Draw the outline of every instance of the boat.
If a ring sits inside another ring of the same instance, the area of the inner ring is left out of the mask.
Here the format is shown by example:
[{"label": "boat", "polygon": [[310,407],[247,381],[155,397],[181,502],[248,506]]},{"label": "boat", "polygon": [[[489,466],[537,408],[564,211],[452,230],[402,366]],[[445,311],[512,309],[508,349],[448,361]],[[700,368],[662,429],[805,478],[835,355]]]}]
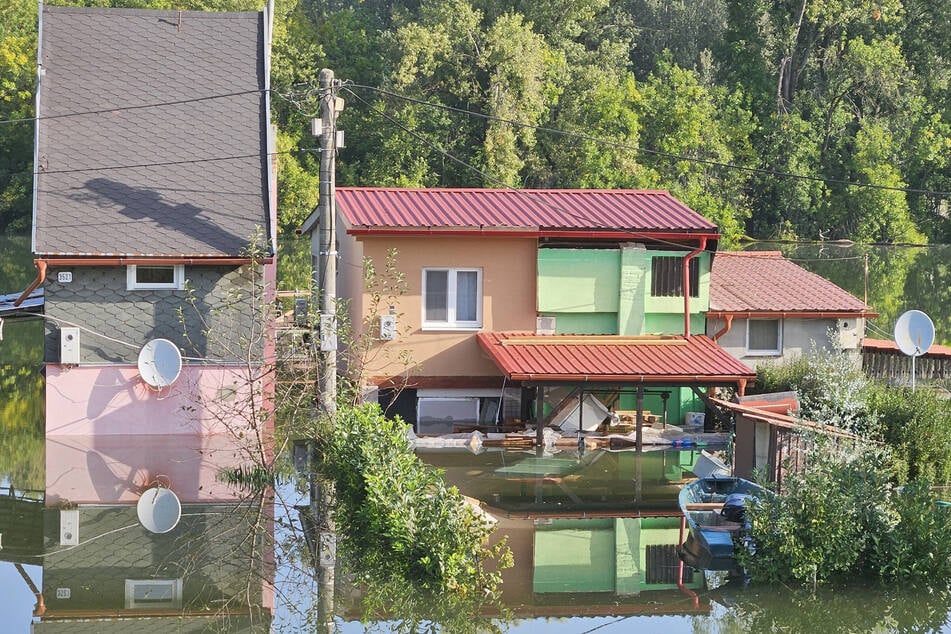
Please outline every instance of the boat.
[{"label": "boat", "polygon": [[750,481],[736,477],[712,476],[697,479],[686,484],[679,493],[679,504],[684,517],[685,528],[689,531],[681,547],[681,556],[687,564],[699,569],[736,571],[737,567],[735,556],[735,544],[745,538],[749,530],[749,524],[746,516],[745,503],[749,497],[758,497],[766,494],[766,489]]}]

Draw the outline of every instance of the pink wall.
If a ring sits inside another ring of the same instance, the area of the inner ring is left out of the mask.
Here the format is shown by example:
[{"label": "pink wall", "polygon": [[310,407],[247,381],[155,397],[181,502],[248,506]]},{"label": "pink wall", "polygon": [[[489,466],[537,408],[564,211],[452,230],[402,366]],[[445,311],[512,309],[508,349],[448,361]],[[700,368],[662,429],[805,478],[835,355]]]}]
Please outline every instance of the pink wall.
[{"label": "pink wall", "polygon": [[158,482],[174,491],[183,503],[238,500],[242,494],[217,478],[221,468],[252,464],[252,459],[243,443],[228,433],[209,436],[137,435],[65,436],[46,436],[46,504],[52,507],[62,502],[102,504],[136,503],[143,491]]},{"label": "pink wall", "polygon": [[[70,435],[89,436],[107,435],[236,434],[249,431],[254,412],[262,408],[260,381],[253,381],[249,375],[254,370],[244,367],[185,366],[175,384],[158,392],[141,381],[137,368],[128,366],[82,366],[69,368],[49,363],[46,367],[46,436]],[[271,420],[260,424],[261,433],[270,432]]]}]

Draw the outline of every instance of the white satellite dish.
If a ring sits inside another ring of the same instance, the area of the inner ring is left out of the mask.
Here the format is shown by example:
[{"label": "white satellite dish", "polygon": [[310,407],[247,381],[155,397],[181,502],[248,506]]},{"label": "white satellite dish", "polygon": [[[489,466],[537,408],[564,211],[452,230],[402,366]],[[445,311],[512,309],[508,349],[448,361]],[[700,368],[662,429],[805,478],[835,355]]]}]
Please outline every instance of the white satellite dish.
[{"label": "white satellite dish", "polygon": [[935,336],[934,324],[927,314],[918,310],[909,310],[902,314],[898,319],[895,325],[894,332],[895,341],[899,348],[904,354],[915,357],[925,354],[934,342]]},{"label": "white satellite dish", "polygon": [[166,339],[153,339],[144,345],[138,356],[138,369],[142,380],[150,386],[156,388],[162,388],[170,386],[178,379],[182,366],[182,359],[180,351],[175,344]]},{"label": "white satellite dish", "polygon": [[137,504],[137,513],[140,524],[150,532],[160,534],[169,532],[178,525],[181,515],[181,503],[176,494],[169,489],[161,487],[152,487],[142,494]]}]

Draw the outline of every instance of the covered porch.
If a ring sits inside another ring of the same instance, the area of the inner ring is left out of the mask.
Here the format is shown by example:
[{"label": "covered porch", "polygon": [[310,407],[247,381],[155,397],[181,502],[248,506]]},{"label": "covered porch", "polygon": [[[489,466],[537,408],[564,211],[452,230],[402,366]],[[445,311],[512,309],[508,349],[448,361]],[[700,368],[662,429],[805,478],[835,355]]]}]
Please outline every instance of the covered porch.
[{"label": "covered porch", "polygon": [[[479,345],[504,375],[506,381],[517,382],[535,392],[534,419],[537,444],[542,445],[545,427],[553,424],[558,412],[564,411],[565,400],[577,399],[579,438],[583,429],[602,423],[602,420],[584,422],[585,414],[597,416],[603,411],[596,407],[590,412],[587,396],[602,395],[610,415],[616,420],[619,411],[630,412],[635,434],[635,446],[640,450],[644,444],[645,399],[651,398],[662,403],[662,410],[648,422],[668,425],[667,406],[674,394],[690,393],[706,405],[709,400],[708,391],[716,387],[734,388],[741,396],[749,383],[755,380],[755,373],[730,355],[708,337],[701,335],[616,336],[612,335],[543,335],[489,332],[478,334]],[[625,399],[633,404],[633,408],[618,407]],[[719,412],[717,408],[705,407],[711,413]]]}]

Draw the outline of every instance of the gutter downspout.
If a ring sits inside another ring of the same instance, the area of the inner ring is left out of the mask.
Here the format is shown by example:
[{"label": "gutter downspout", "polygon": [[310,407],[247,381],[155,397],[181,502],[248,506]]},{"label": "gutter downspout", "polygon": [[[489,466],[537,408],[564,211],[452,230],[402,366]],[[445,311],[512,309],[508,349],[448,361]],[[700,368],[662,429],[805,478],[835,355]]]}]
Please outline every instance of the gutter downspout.
[{"label": "gutter downspout", "polygon": [[725,315],[724,318],[725,323],[723,327],[716,333],[712,337],[712,341],[715,343],[724,335],[729,332],[732,326],[733,317],[732,313],[731,315]]},{"label": "gutter downspout", "polygon": [[46,260],[39,260],[34,261],[38,271],[37,277],[27,288],[13,303],[14,308],[20,306],[29,296],[37,288],[45,282],[48,264]]},{"label": "gutter downspout", "polygon": [[686,255],[683,260],[683,279],[684,301],[684,337],[690,337],[690,306],[689,263],[691,259],[700,253],[706,250],[707,240],[707,236],[702,236],[698,248]]},{"label": "gutter downspout", "polygon": [[46,609],[43,595],[26,572],[21,563],[15,563],[14,566],[36,598],[36,603],[34,607],[33,616],[36,617],[41,617],[45,614]]}]

